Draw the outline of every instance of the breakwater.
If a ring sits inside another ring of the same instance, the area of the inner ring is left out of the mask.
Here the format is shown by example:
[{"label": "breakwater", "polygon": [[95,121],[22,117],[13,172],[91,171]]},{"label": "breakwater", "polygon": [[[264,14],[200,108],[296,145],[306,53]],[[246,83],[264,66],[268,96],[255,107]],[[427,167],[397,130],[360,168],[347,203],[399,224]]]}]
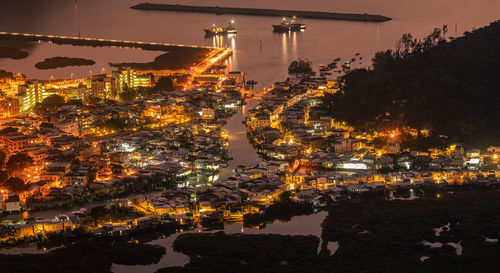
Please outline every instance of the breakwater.
[{"label": "breakwater", "polygon": [[218,14],[228,14],[249,15],[260,16],[295,17],[330,20],[345,20],[354,21],[377,22],[382,22],[391,20],[392,18],[380,15],[364,14],[338,13],[331,12],[309,11],[285,10],[251,8],[244,8],[209,6],[196,6],[184,5],[162,4],[142,3],[131,7],[132,9],[143,10],[161,10],[165,11],[188,12],[213,13]]}]

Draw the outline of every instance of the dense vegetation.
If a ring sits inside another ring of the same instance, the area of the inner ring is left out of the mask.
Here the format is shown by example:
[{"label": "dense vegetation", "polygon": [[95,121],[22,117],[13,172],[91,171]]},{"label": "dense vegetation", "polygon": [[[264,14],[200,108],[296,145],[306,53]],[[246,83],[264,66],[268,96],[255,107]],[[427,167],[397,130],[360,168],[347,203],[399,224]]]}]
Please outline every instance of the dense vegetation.
[{"label": "dense vegetation", "polygon": [[13,78],[13,74],[14,73],[10,72],[4,70],[0,70],[0,79],[7,78]]},{"label": "dense vegetation", "polygon": [[[495,191],[475,191],[471,190],[438,195],[410,201],[388,201],[381,199],[372,199],[355,202],[347,200],[332,209],[323,224],[323,237],[325,241],[337,241],[340,247],[330,259],[333,266],[340,272],[497,272],[500,265],[500,243],[487,242],[486,238],[500,238],[500,216],[497,212],[500,208],[500,193]],[[421,244],[424,240],[435,243],[460,242],[463,247],[462,255],[456,255],[456,249],[448,245],[444,245],[440,248],[433,248]],[[434,228],[441,227],[450,223],[450,228],[441,232],[437,237]],[[423,262],[419,259],[423,256],[430,257]]]},{"label": "dense vegetation", "polygon": [[[4,188],[11,192],[16,192],[20,193],[24,191],[28,190],[29,186],[25,182],[24,180],[18,177],[25,169],[30,167],[33,165],[34,161],[30,156],[24,153],[19,153],[11,155],[7,161],[7,154],[4,150],[0,150],[0,188]],[[0,135],[10,132],[16,132],[15,128],[8,127],[0,131]],[[5,162],[5,170],[3,168]],[[12,129],[14,130],[9,130],[9,128]]]},{"label": "dense vegetation", "polygon": [[59,107],[61,107],[65,105],[65,101],[63,97],[54,94],[49,96],[45,98],[42,102],[35,105],[35,110],[38,111],[46,113],[52,112],[56,111]]},{"label": "dense vegetation", "polygon": [[459,38],[446,37],[447,28],[435,29],[425,40],[417,40],[410,34],[405,34],[398,44],[396,49],[378,53],[373,57],[373,69],[358,69],[344,75],[342,92],[324,97],[326,107],[334,117],[362,129],[374,128],[382,125],[385,121],[394,126],[410,126],[417,129],[432,129],[438,134],[449,136],[451,141],[460,141],[475,145],[480,144],[500,144],[500,112],[497,107],[500,103],[500,80],[497,69],[500,65],[500,20],[486,27],[469,32]]},{"label": "dense vegetation", "polygon": [[46,254],[3,255],[0,255],[0,267],[3,272],[50,272],[54,273],[63,272],[110,272],[112,263],[128,265],[146,265],[159,262],[160,258],[164,255],[166,251],[163,247],[143,244],[137,244],[118,242],[112,243],[95,241],[93,242],[80,242],[67,247],[56,249]]},{"label": "dense vegetation", "polygon": [[229,235],[222,232],[216,233],[206,233],[200,234],[196,233],[186,234],[181,234],[174,242],[174,250],[178,251],[190,256],[190,262],[183,267],[172,267],[161,269],[157,272],[253,272],[309,272],[309,267],[314,265],[318,258],[316,253],[319,242],[318,238],[314,236],[290,236],[270,234],[260,235],[237,234]]},{"label": "dense vegetation", "polygon": [[0,58],[20,59],[23,59],[29,56],[29,54],[25,51],[21,50],[17,48],[5,47],[0,46]]},{"label": "dense vegetation", "polygon": [[210,49],[204,48],[186,48],[188,47],[177,50],[166,52],[156,57],[153,62],[141,63],[134,62],[130,63],[110,63],[109,65],[113,67],[122,68],[127,67],[140,70],[167,70],[188,69],[193,66],[202,61],[207,55],[210,51]]},{"label": "dense vegetation", "polygon": [[146,98],[154,94],[159,93],[163,91],[174,91],[183,90],[184,86],[191,78],[189,74],[177,74],[175,75],[163,76],[159,78],[154,87],[144,87],[130,88],[124,84],[123,90],[119,95],[120,100],[124,101],[128,101],[141,98]]},{"label": "dense vegetation", "polygon": [[94,65],[95,61],[88,59],[80,58],[58,57],[53,57],[51,58],[47,58],[43,61],[36,63],[35,66],[38,69],[44,70],[53,69],[71,66],[87,66]]},{"label": "dense vegetation", "polygon": [[303,60],[299,60],[297,61],[292,61],[288,68],[288,73],[291,74],[308,74],[312,72],[313,72],[312,62],[311,61]]},{"label": "dense vegetation", "polygon": [[189,81],[191,75],[187,74],[181,74],[179,75],[172,75],[161,77],[158,80],[155,86],[157,90],[162,91],[173,91],[182,90],[185,84]]}]

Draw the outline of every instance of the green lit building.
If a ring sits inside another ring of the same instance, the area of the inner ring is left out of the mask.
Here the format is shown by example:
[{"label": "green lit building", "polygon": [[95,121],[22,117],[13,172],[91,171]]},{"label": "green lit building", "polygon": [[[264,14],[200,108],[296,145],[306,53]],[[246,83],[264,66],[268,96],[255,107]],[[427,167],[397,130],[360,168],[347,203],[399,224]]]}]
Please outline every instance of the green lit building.
[{"label": "green lit building", "polygon": [[19,102],[20,112],[27,112],[32,110],[37,103],[41,103],[45,98],[49,96],[49,94],[46,89],[44,83],[39,81],[28,81],[23,85],[19,85],[18,90],[18,94],[16,97]]},{"label": "green lit building", "polygon": [[122,69],[118,71],[114,72],[114,77],[116,77],[118,81],[118,87],[120,91],[121,92],[126,85],[129,88],[147,87],[151,87],[152,83],[151,76],[147,75],[137,75],[137,71],[134,69],[126,68],[128,69]]}]

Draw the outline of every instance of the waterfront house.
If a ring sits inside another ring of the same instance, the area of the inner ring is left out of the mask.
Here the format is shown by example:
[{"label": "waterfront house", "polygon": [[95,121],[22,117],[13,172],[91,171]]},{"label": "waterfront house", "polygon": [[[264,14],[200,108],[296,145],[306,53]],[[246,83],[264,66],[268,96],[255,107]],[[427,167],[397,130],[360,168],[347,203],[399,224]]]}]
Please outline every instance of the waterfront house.
[{"label": "waterfront house", "polygon": [[19,196],[20,195],[14,194],[13,195],[9,195],[7,199],[5,201],[4,199],[4,204],[3,208],[5,212],[6,211],[10,213],[15,212],[20,212],[21,208],[21,202]]}]

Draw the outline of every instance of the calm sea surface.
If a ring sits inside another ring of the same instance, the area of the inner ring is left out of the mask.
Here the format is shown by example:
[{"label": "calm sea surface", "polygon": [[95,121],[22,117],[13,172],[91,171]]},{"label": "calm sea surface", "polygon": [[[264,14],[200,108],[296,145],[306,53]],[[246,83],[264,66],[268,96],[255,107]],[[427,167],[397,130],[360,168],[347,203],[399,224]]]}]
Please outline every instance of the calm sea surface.
[{"label": "calm sea surface", "polygon": [[[307,26],[307,31],[291,34],[277,34],[272,32],[272,24],[279,23],[280,18],[247,16],[133,10],[128,7],[139,3],[144,0],[53,0],[49,1],[31,0],[9,0],[1,2],[0,17],[0,31],[64,35],[88,37],[203,45],[225,45],[234,48],[233,69],[245,71],[248,78],[259,82],[258,88],[265,87],[286,77],[286,68],[291,61],[298,58],[309,59],[316,64],[327,63],[337,57],[347,60],[359,52],[364,59],[360,66],[369,65],[369,61],[376,51],[392,48],[403,33],[410,32],[421,38],[434,28],[447,24],[450,36],[459,35],[465,31],[485,25],[494,20],[499,19],[500,1],[496,0],[353,0],[349,1],[331,0],[312,0],[308,1],[290,0],[265,1],[261,0],[234,0],[214,1],[188,0],[182,1],[148,0],[157,3],[188,4],[308,10],[379,14],[395,18],[391,21],[382,23],[353,22],[306,19],[302,20]],[[136,57],[131,57],[124,51],[113,52],[86,50],[76,50],[72,53],[65,49],[50,49],[56,55],[93,58],[102,63],[99,59],[110,57],[114,60],[118,56],[123,55],[123,60],[151,59],[150,54],[140,54]],[[67,69],[57,69],[49,72],[33,70],[33,60],[22,65],[16,65],[10,60],[0,60],[0,69],[26,73],[33,78],[47,79],[52,75],[56,77],[69,77]],[[238,30],[236,37],[222,40],[204,38],[203,29],[213,24],[226,25],[230,20],[234,20]],[[89,68],[74,69],[75,77],[89,75]],[[106,65],[100,65],[92,68],[94,73],[99,73]],[[41,54],[36,57],[39,62],[46,54]],[[44,50],[36,46],[30,51]],[[458,28],[455,35],[455,24]]]}]

